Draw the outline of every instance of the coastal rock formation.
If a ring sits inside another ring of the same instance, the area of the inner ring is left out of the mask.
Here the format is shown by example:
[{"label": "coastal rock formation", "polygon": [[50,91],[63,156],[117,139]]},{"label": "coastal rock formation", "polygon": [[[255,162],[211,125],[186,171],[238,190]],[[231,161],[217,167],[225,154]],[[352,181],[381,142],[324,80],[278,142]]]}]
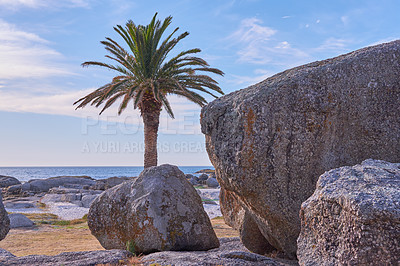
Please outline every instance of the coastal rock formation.
[{"label": "coastal rock formation", "polygon": [[61,265],[78,266],[101,265],[105,264],[110,265],[120,265],[118,264],[124,261],[127,261],[132,255],[131,253],[125,250],[102,250],[94,251],[72,252],[65,252],[55,256],[39,255],[32,255],[20,257],[16,257],[11,253],[5,250],[0,249],[0,264],[6,266],[28,266],[37,265],[46,266]]},{"label": "coastal rock formation", "polygon": [[6,236],[9,231],[10,227],[10,221],[7,213],[4,207],[2,199],[2,194],[0,190],[0,240],[3,240]]},{"label": "coastal rock formation", "polygon": [[124,249],[128,246],[138,254],[169,250],[206,250],[218,247],[219,243],[208,217],[202,206],[201,198],[193,187],[186,179],[184,174],[176,166],[168,165],[162,165],[145,169],[138,178],[124,183],[108,190],[95,199],[90,208],[88,216],[88,224],[92,233],[105,249]]},{"label": "coastal rock formation", "polygon": [[0,175],[0,188],[5,188],[10,186],[15,185],[21,184],[19,180],[13,177]]},{"label": "coastal rock formation", "polygon": [[13,214],[9,214],[10,224],[10,228],[31,227],[35,224],[31,221],[31,220],[24,215],[19,213],[11,213]]},{"label": "coastal rock formation", "polygon": [[33,179],[23,184],[10,185],[6,190],[6,195],[15,195],[30,196],[41,193],[46,192],[54,188],[62,187],[66,188],[79,189],[88,189],[96,184],[96,180],[92,179],[91,177],[85,176],[61,176],[57,177],[53,177],[45,179]]},{"label": "coastal rock formation", "polygon": [[225,190],[231,192],[241,200],[263,235],[271,245],[292,257],[296,256],[296,241],[300,231],[299,211],[302,202],[313,194],[318,177],[325,171],[345,165],[354,165],[368,158],[377,158],[393,162],[400,161],[400,40],[363,49],[331,59],[315,62],[279,73],[257,84],[214,100],[202,109],[201,118],[201,128],[206,137],[206,146],[211,161],[215,167],[218,181]]},{"label": "coastal rock formation", "polygon": [[400,163],[395,164],[376,160],[368,160],[352,167],[342,167],[326,172],[319,178],[315,192],[309,199],[302,204],[300,213],[301,223],[301,231],[298,241],[298,249],[297,253],[300,265],[366,265],[372,262],[376,265],[397,265],[400,259]]}]

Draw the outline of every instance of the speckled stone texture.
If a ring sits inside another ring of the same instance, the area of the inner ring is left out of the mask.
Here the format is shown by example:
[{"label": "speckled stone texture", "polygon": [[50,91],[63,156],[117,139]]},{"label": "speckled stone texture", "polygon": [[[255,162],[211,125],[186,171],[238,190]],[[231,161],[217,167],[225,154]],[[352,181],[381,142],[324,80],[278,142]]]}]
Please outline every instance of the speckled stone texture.
[{"label": "speckled stone texture", "polygon": [[206,136],[206,146],[211,161],[215,168],[218,181],[223,189],[233,193],[252,216],[264,236],[271,245],[292,257],[296,255],[296,241],[300,231],[299,209],[302,203],[313,194],[318,177],[326,171],[346,165],[355,165],[370,157],[395,162],[400,160],[400,40],[388,43],[366,48],[328,60],[315,62],[285,71],[245,89],[231,93],[213,101],[202,109],[201,118],[202,131]]},{"label": "speckled stone texture", "polygon": [[5,238],[9,231],[10,227],[10,220],[8,216],[8,214],[4,207],[2,200],[2,194],[0,190],[0,240],[2,240]]},{"label": "speckled stone texture", "polygon": [[352,167],[342,167],[326,172],[319,178],[316,190],[312,196],[302,204],[300,214],[302,227],[298,242],[298,249],[297,253],[300,265],[400,265],[400,163],[391,163],[370,159]]},{"label": "speckled stone texture", "polygon": [[221,188],[219,196],[221,212],[223,215],[224,220],[226,224],[237,230],[239,230],[241,227],[243,223],[245,212],[244,208],[240,205],[240,202],[233,193],[225,190],[226,189]]},{"label": "speckled stone texture", "polygon": [[157,251],[178,250],[206,250],[218,247],[219,243],[207,214],[204,210],[200,197],[194,188],[186,179],[184,174],[176,166],[168,165],[146,168],[136,179],[121,184],[106,191],[94,200],[90,208],[88,216],[88,224],[92,233],[105,249],[125,249],[128,241],[133,245],[136,253],[146,254]]},{"label": "speckled stone texture", "polygon": [[270,258],[249,252],[242,244],[237,236],[233,238],[220,238],[221,247],[205,251],[188,251],[184,252],[168,251],[154,253],[143,257],[142,260],[143,264],[147,266],[162,265],[185,266],[213,266],[217,265],[230,266],[294,266],[298,265],[297,261],[293,261],[276,258]]},{"label": "speckled stone texture", "polygon": [[71,252],[65,252],[54,256],[40,255],[32,255],[20,257],[15,256],[6,250],[0,249],[0,265],[5,266],[52,266],[58,265],[79,266],[109,265],[123,265],[124,260],[126,263],[130,257],[132,257],[131,253],[125,250],[101,250],[93,251]]}]

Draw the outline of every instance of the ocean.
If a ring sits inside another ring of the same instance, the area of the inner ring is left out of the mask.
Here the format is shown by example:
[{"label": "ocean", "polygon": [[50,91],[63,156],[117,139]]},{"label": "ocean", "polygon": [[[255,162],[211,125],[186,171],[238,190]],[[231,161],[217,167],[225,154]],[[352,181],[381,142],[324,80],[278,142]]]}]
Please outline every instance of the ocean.
[{"label": "ocean", "polygon": [[[104,179],[110,177],[131,177],[138,176],[143,169],[143,167],[115,167],[106,166],[102,167],[0,167],[0,175],[11,176],[16,178],[21,181],[28,181],[32,179],[45,179],[50,177],[61,176],[89,176],[95,179]],[[180,166],[180,170],[186,174],[194,174],[198,171],[204,169],[215,169],[211,166]]]}]

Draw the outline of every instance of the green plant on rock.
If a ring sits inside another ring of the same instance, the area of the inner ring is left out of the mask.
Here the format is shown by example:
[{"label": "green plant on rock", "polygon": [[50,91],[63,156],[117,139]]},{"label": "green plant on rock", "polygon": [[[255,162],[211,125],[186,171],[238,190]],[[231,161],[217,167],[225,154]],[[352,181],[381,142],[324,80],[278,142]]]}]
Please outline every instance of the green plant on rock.
[{"label": "green plant on rock", "polygon": [[133,240],[128,240],[126,244],[126,250],[130,252],[135,255],[136,253],[135,248],[135,244]]}]

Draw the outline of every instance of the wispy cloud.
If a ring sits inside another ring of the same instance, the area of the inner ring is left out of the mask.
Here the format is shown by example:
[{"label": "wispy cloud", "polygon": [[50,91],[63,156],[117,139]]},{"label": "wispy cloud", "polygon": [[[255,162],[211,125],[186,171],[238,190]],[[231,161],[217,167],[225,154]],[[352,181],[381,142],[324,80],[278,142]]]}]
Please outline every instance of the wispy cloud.
[{"label": "wispy cloud", "polygon": [[308,54],[296,48],[293,48],[290,43],[284,40],[280,40],[275,35],[279,32],[272,28],[262,25],[262,21],[256,18],[243,19],[239,27],[229,38],[231,40],[237,45],[241,47],[237,53],[239,56],[238,61],[255,64],[270,64],[288,67],[296,64],[304,62],[305,59],[308,58]]},{"label": "wispy cloud", "polygon": [[[69,92],[65,91],[60,93],[54,94],[39,95],[30,93],[15,91],[4,91],[0,90],[0,111],[44,114],[59,115],[75,117],[100,121],[115,122],[127,124],[132,124],[140,127],[142,122],[139,110],[134,110],[132,105],[126,109],[124,113],[118,116],[117,111],[119,105],[118,101],[101,115],[99,115],[101,107],[97,108],[90,106],[76,110],[73,104],[76,100],[92,92],[95,88]],[[171,119],[165,111],[161,111],[160,132],[169,134],[173,133],[188,134],[200,134],[199,115],[200,107],[184,98],[177,96],[171,96],[168,98],[175,115],[175,119]]]},{"label": "wispy cloud", "polygon": [[26,32],[19,29],[14,25],[10,24],[5,21],[0,19],[0,79],[28,78],[45,77],[57,75],[68,75],[73,74],[65,68],[58,62],[64,58],[61,54],[55,50],[49,47],[49,42],[37,35],[33,33]]},{"label": "wispy cloud", "polygon": [[0,0],[0,6],[7,9],[14,10],[21,8],[41,8],[52,7],[50,8],[59,7],[88,7],[89,5],[89,0],[56,0],[58,1],[50,0]]},{"label": "wispy cloud", "polygon": [[349,48],[347,47],[353,43],[353,41],[352,40],[337,38],[332,37],[327,39],[320,45],[320,46],[315,49],[316,51],[333,52],[331,51],[339,53],[347,51]]},{"label": "wispy cloud", "polygon": [[275,72],[270,71],[262,69],[257,69],[254,71],[254,75],[250,76],[238,75],[231,75],[228,82],[233,84],[238,85],[245,87],[258,83],[275,74]]}]

